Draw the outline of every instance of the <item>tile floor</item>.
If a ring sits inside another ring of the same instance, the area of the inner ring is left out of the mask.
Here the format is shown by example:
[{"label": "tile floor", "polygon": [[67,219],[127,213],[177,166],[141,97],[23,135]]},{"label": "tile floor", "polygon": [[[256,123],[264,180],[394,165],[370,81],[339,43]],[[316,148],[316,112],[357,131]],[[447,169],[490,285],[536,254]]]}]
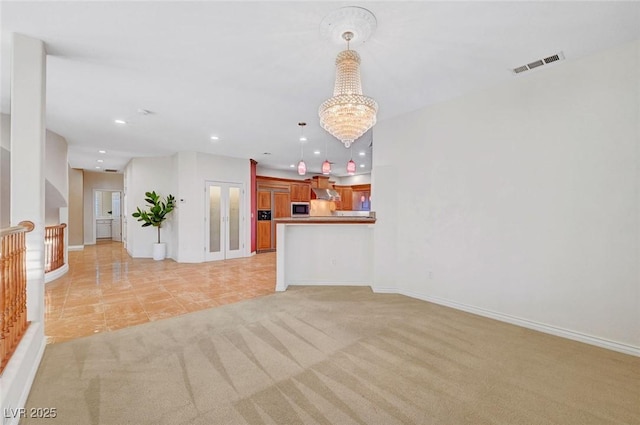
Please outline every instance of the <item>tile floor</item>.
[{"label": "tile floor", "polygon": [[151,259],[132,259],[119,242],[105,241],[78,251],[69,252],[69,272],[64,276],[45,285],[45,333],[49,344],[175,316],[273,293],[275,288],[275,252],[259,254],[253,257],[196,264],[177,263],[173,260],[155,261]]}]

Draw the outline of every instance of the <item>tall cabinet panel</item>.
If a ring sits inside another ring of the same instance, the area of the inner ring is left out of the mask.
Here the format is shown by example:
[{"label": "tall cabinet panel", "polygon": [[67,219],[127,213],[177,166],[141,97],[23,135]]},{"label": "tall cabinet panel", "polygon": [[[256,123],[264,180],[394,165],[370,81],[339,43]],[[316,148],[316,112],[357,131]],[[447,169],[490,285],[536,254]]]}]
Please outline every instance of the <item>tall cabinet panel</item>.
[{"label": "tall cabinet panel", "polygon": [[282,218],[291,217],[290,194],[283,192],[274,192],[274,205],[275,203],[274,212],[274,218]]},{"label": "tall cabinet panel", "polygon": [[206,227],[205,260],[210,261],[241,257],[244,247],[242,225],[245,219],[243,213],[243,184],[214,182],[207,182],[205,190],[205,202],[206,208],[205,215]]},{"label": "tall cabinet panel", "polygon": [[[291,217],[290,197],[290,193],[280,192],[274,192],[274,218],[282,218]],[[274,222],[272,229],[272,235],[273,247],[277,249],[277,240],[276,223]]]}]

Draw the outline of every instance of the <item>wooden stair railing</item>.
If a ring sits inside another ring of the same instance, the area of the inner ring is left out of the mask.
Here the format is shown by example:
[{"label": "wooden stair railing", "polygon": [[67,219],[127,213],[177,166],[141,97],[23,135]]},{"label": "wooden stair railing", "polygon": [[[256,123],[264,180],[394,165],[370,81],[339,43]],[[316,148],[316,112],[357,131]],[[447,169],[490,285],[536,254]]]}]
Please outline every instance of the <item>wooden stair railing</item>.
[{"label": "wooden stair railing", "polygon": [[65,252],[64,247],[64,230],[67,225],[63,223],[58,225],[45,227],[45,261],[44,272],[48,273],[57,269],[64,265],[64,256]]},{"label": "wooden stair railing", "polygon": [[33,230],[34,224],[29,221],[23,221],[17,226],[0,230],[0,364],[0,374],[1,374],[18,345],[28,326],[26,304],[26,233]]}]

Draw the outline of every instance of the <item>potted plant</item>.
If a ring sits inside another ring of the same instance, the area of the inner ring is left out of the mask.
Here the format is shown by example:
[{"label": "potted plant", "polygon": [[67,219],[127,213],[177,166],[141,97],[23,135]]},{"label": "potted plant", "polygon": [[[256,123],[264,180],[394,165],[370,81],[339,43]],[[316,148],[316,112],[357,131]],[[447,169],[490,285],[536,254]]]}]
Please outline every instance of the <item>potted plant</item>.
[{"label": "potted plant", "polygon": [[157,243],[153,245],[153,256],[154,260],[163,260],[166,256],[166,244],[160,242],[160,229],[163,222],[167,219],[167,215],[172,212],[175,207],[175,197],[170,194],[163,200],[160,196],[154,192],[145,192],[145,200],[149,205],[148,210],[141,210],[139,206],[136,211],[131,215],[139,221],[143,222],[142,227],[152,226],[157,227],[158,235]]}]

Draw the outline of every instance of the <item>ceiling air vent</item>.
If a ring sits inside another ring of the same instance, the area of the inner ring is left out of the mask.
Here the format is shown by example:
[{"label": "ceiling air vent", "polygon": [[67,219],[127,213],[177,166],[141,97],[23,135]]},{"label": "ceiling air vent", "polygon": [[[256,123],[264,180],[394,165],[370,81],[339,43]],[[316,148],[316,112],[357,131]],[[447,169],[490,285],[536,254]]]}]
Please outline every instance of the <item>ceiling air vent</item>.
[{"label": "ceiling air vent", "polygon": [[557,54],[552,56],[551,56],[544,59],[545,64],[546,64],[557,61],[561,59],[559,55]]},{"label": "ceiling air vent", "polygon": [[117,173],[117,170],[115,169],[106,169],[103,171],[107,172],[112,173]]},{"label": "ceiling air vent", "polygon": [[529,69],[531,69],[544,65],[544,62],[541,60],[537,60],[537,61],[530,63],[527,65]]},{"label": "ceiling air vent", "polygon": [[558,53],[550,56],[543,59],[536,60],[530,63],[514,68],[513,71],[516,75],[517,74],[548,64],[562,60],[565,58],[563,52]]},{"label": "ceiling air vent", "polygon": [[517,73],[523,72],[528,70],[529,68],[525,65],[514,69],[514,72]]}]

